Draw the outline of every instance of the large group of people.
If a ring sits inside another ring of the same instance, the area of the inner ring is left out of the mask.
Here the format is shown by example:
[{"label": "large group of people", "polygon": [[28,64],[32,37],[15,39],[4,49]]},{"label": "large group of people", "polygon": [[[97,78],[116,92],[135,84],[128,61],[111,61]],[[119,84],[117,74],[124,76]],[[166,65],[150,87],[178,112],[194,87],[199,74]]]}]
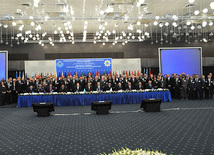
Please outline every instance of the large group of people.
[{"label": "large group of people", "polygon": [[181,99],[213,99],[213,91],[214,83],[213,78],[211,73],[205,77],[204,75],[200,76],[196,74],[190,76],[184,73],[180,74],[163,75],[160,73],[157,75],[150,74],[152,75],[147,76],[147,74],[133,75],[122,74],[120,75],[108,75],[106,74],[101,76],[100,74],[93,76],[89,73],[89,76],[84,76],[78,77],[78,75],[63,77],[63,76],[58,78],[54,76],[52,77],[45,77],[39,76],[38,78],[34,77],[28,78],[20,77],[12,79],[11,77],[7,80],[3,79],[1,80],[0,89],[0,101],[2,101],[1,105],[17,102],[18,94],[21,93],[48,93],[57,92],[61,93],[70,92],[76,92],[85,91],[89,92],[96,91],[117,91],[136,90],[151,89],[166,88],[170,90],[172,98]]}]

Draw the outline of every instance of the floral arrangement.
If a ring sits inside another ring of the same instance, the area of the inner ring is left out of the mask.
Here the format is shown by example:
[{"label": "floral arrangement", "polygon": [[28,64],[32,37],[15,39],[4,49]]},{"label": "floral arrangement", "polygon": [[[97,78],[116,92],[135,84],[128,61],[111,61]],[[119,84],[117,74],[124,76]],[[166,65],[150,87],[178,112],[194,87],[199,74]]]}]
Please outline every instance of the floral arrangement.
[{"label": "floral arrangement", "polygon": [[90,92],[75,92],[59,93],[60,92],[56,93],[58,92],[48,93],[22,93],[18,94],[21,96],[26,95],[77,95],[81,94],[79,95],[88,94],[110,94],[125,93],[135,93],[150,92],[156,92],[163,91],[167,91],[170,89],[146,89],[144,90],[133,90],[129,91],[131,90],[119,91],[104,91],[96,92],[98,91]]},{"label": "floral arrangement", "polygon": [[127,148],[122,148],[122,149],[117,151],[115,150],[114,149],[113,153],[105,154],[107,153],[99,154],[102,155],[167,155],[165,154],[164,154],[158,151],[143,150],[141,149],[131,150]]}]

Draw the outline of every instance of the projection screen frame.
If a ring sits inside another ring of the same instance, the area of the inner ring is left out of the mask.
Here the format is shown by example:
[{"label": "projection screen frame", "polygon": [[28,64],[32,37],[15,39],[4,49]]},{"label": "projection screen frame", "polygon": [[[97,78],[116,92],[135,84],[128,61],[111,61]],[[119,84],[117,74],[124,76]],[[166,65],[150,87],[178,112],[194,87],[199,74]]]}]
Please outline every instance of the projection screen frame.
[{"label": "projection screen frame", "polygon": [[8,78],[8,51],[4,50],[0,50],[0,53],[5,53],[5,71],[6,75],[5,76],[5,80],[9,79]]},{"label": "projection screen frame", "polygon": [[159,73],[162,73],[162,56],[161,58],[162,54],[161,56],[161,50],[168,50],[173,49],[171,50],[176,49],[200,49],[200,69],[201,75],[203,75],[203,71],[202,58],[202,47],[171,47],[173,48],[169,47],[162,47],[164,48],[160,47],[162,48],[158,48],[159,63]]}]

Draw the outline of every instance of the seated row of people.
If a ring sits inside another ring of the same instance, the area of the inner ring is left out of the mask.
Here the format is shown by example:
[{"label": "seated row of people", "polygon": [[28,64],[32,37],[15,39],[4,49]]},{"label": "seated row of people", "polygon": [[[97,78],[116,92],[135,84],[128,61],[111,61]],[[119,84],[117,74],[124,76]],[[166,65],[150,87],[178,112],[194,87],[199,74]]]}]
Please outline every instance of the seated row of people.
[{"label": "seated row of people", "polygon": [[84,91],[89,92],[96,91],[100,92],[101,91],[115,91],[132,90],[136,90],[151,89],[153,88],[152,83],[150,80],[147,85],[146,83],[146,87],[145,89],[141,82],[134,86],[133,86],[130,81],[126,87],[124,87],[120,82],[117,84],[113,86],[111,85],[113,84],[109,83],[105,85],[101,86],[101,83],[99,82],[97,82],[97,84],[94,88],[89,81],[86,87],[82,87],[79,82],[71,89],[70,89],[66,86],[68,85],[62,84],[59,89],[51,84],[45,88],[41,85],[43,84],[39,84],[39,87],[35,88],[33,87],[35,86],[31,85],[30,86],[26,92],[29,93],[38,93],[45,92],[43,93],[62,92],[79,92]]}]

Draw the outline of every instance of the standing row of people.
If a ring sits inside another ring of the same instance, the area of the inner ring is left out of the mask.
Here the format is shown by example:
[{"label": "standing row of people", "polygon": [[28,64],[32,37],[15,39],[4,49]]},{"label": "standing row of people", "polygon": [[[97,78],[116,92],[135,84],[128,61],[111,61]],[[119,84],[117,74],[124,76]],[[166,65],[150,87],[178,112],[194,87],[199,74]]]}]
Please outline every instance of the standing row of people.
[{"label": "standing row of people", "polygon": [[213,90],[214,84],[211,72],[206,78],[203,74],[200,78],[198,74],[190,76],[184,73],[180,74],[163,75],[160,73],[157,75],[153,75],[147,76],[146,74],[134,75],[115,75],[111,76],[106,74],[101,77],[99,73],[97,76],[91,76],[91,75],[79,77],[77,75],[65,77],[45,77],[33,78],[35,77],[25,79],[20,77],[18,79],[14,78],[14,79],[10,78],[7,80],[2,79],[0,86],[0,97],[2,102],[1,104],[8,104],[12,103],[17,102],[17,98],[19,93],[32,93],[36,92],[40,93],[53,92],[68,92],[91,91],[103,91],[114,90],[112,91],[136,90],[151,89],[166,88],[170,90],[172,98],[181,99],[212,99],[213,95]]}]

